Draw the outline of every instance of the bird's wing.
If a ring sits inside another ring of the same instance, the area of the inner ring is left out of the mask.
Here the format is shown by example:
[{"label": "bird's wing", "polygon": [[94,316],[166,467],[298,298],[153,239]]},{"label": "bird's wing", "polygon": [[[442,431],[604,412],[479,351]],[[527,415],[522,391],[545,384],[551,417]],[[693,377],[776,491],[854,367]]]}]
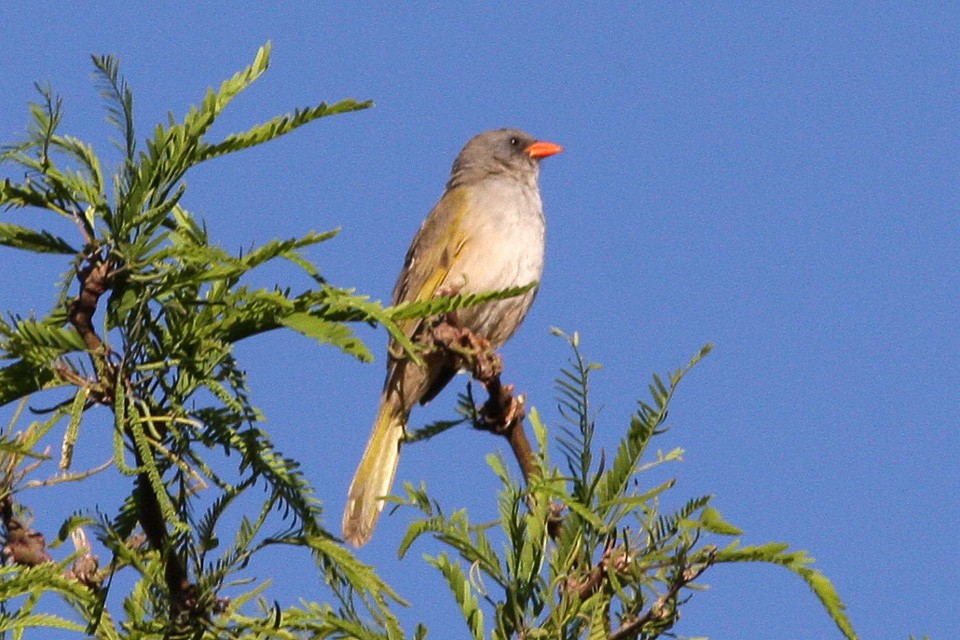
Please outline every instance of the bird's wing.
[{"label": "bird's wing", "polygon": [[[444,287],[469,241],[463,219],[469,205],[466,192],[462,187],[447,191],[427,217],[411,244],[406,256],[403,270],[394,290],[393,303],[428,301],[439,294],[452,294],[456,291],[445,291]],[[436,395],[456,373],[456,369],[434,359],[434,365],[423,368],[402,366],[406,361],[399,346],[393,340],[388,351],[389,362],[386,388],[405,388],[404,401],[408,407],[416,402],[426,402]],[[425,319],[416,318],[400,322],[400,327],[406,335],[416,340],[426,323]]]},{"label": "bird's wing", "polygon": [[459,258],[468,241],[462,222],[468,206],[467,194],[464,188],[457,188],[446,192],[428,216],[415,237],[407,253],[403,270],[394,290],[393,303],[427,300],[437,296]]}]

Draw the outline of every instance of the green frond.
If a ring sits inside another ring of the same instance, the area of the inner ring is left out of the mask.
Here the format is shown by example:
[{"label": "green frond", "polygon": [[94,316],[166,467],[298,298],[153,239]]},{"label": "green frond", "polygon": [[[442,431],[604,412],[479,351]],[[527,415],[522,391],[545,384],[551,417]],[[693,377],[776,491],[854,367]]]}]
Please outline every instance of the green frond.
[{"label": "green frond", "polygon": [[167,224],[169,215],[179,207],[180,201],[186,190],[186,184],[180,184],[168,197],[157,205],[135,213],[132,222],[134,233],[129,249],[131,256],[138,256],[139,260],[146,263],[151,261],[149,253],[170,239],[167,233],[156,234],[158,226]]},{"label": "green frond", "polygon": [[42,190],[36,188],[35,184],[31,182],[24,184],[16,184],[5,178],[0,183],[0,206],[7,208],[15,208],[34,207],[48,210],[50,202],[50,194]]},{"label": "green frond", "polygon": [[198,577],[197,582],[198,588],[214,593],[219,591],[229,576],[242,570],[253,556],[262,549],[279,544],[297,544],[299,539],[294,528],[260,539],[261,532],[275,504],[275,495],[263,502],[258,518],[252,520],[243,515],[235,533],[233,543],[224,549],[215,562],[205,565],[204,558],[208,551],[212,551],[220,543],[213,529],[208,530],[201,536],[197,531],[196,547],[203,551],[197,562],[195,573]]},{"label": "green frond", "polygon": [[18,319],[8,337],[2,344],[4,351],[12,357],[21,357],[40,367],[50,366],[54,360],[72,352],[83,351],[87,348],[76,329],[59,326],[47,319],[39,321],[32,319]]},{"label": "green frond", "polygon": [[586,640],[604,640],[610,636],[611,631],[609,613],[609,602],[601,594],[597,594],[583,603],[581,611],[583,617],[589,617],[589,625],[587,633]]},{"label": "green frond", "polygon": [[61,122],[63,114],[63,102],[62,97],[55,95],[50,87],[35,82],[34,86],[42,99],[42,103],[30,103],[29,106],[33,119],[28,127],[28,134],[31,145],[37,152],[38,169],[46,169],[50,163],[50,148],[57,129]]},{"label": "green frond", "polygon": [[216,528],[219,521],[228,507],[254,483],[255,478],[251,477],[238,485],[226,488],[205,511],[200,518],[194,525],[193,530],[198,542],[198,548],[202,551],[198,561],[202,562],[205,553],[216,548],[218,544],[217,532]]},{"label": "green frond", "polygon": [[345,353],[354,357],[363,362],[372,362],[374,357],[367,347],[359,340],[348,326],[338,322],[332,322],[308,313],[298,312],[279,318],[281,324],[317,341],[321,344],[329,344],[337,347]]},{"label": "green frond", "polygon": [[700,528],[711,533],[727,536],[739,536],[745,532],[725,521],[719,511],[710,505],[704,508],[696,525]]},{"label": "green frond", "polygon": [[74,448],[79,436],[80,425],[90,394],[90,389],[87,387],[79,387],[70,408],[70,418],[62,441],[59,468],[61,472],[65,472],[71,467]]},{"label": "green frond", "polygon": [[20,400],[42,389],[60,385],[52,369],[46,367],[40,368],[34,363],[27,360],[18,360],[12,364],[0,369],[0,407],[15,401]]},{"label": "green frond", "polygon": [[43,563],[34,566],[6,565],[0,567],[0,602],[6,602],[22,596],[40,595],[46,592],[56,593],[81,602],[92,602],[94,596],[86,587],[65,576],[65,572],[68,567],[66,563]]},{"label": "green frond", "polygon": [[[24,398],[15,412],[6,431],[0,430],[0,451],[8,456],[7,464],[14,464],[24,458],[35,460],[48,460],[52,457],[38,448],[45,436],[61,421],[65,414],[62,407],[54,411],[49,419],[43,422],[32,422],[24,429],[15,431],[14,427],[21,416],[27,400]],[[0,490],[12,488],[10,487],[0,487]]]},{"label": "green frond", "polygon": [[708,495],[688,500],[684,506],[671,514],[659,516],[652,530],[648,532],[648,545],[654,548],[659,547],[667,540],[674,537],[679,531],[684,521],[689,520],[690,516],[706,506],[713,497]]},{"label": "green frond", "polygon": [[22,633],[25,629],[36,628],[44,628],[81,633],[86,630],[86,626],[52,614],[25,614],[21,613],[13,614],[0,613],[0,632],[9,632]]},{"label": "green frond", "polygon": [[596,493],[601,504],[606,504],[620,496],[626,489],[649,442],[661,420],[661,416],[656,416],[650,421],[642,419],[639,415],[633,415],[631,419],[629,428],[626,435],[621,441],[618,446],[617,452],[610,467],[601,477],[597,486]]},{"label": "green frond", "polygon": [[294,256],[298,250],[330,240],[338,235],[340,229],[336,229],[325,232],[317,232],[311,231],[302,237],[285,240],[271,240],[243,256],[239,259],[248,269],[252,269],[265,263],[277,257],[287,257]]},{"label": "green frond", "polygon": [[763,562],[782,566],[800,576],[808,585],[823,605],[837,626],[848,640],[856,640],[857,636],[845,612],[846,608],[833,585],[824,575],[809,566],[814,560],[803,550],[789,551],[789,546],[784,543],[770,543],[765,545],[741,547],[734,546],[717,552],[715,561],[719,563],[746,562]]},{"label": "green frond", "polygon": [[222,82],[217,92],[209,90],[200,109],[193,108],[185,119],[186,128],[195,130],[199,133],[204,133],[205,129],[230,101],[259,78],[268,69],[271,47],[271,43],[267,42],[259,48],[252,63],[247,67],[236,73],[230,78]]},{"label": "green frond", "polygon": [[477,598],[473,595],[470,583],[460,566],[458,562],[451,562],[445,553],[441,553],[438,557],[426,557],[427,562],[439,570],[446,580],[455,600],[459,607],[472,637],[476,640],[482,640],[484,636],[484,628],[483,613],[479,606]]},{"label": "green frond", "polygon": [[87,514],[77,511],[68,517],[61,525],[56,538],[49,546],[54,549],[70,539],[71,532],[81,527],[93,525],[98,526],[98,521]]},{"label": "green frond", "polygon": [[108,114],[107,120],[119,130],[122,136],[122,143],[121,147],[124,151],[124,180],[129,180],[129,173],[135,158],[136,144],[133,109],[133,94],[126,81],[119,73],[119,59],[113,56],[105,55],[91,56],[96,75],[100,79],[101,95],[106,102]]},{"label": "green frond", "polygon": [[205,145],[198,155],[198,162],[258,145],[280,137],[304,125],[323,117],[363,110],[374,105],[371,101],[360,102],[348,99],[329,105],[322,103],[316,106],[296,110],[291,114],[276,117],[269,121],[255,126],[244,132],[227,136],[222,142]]},{"label": "green frond", "polygon": [[567,424],[559,426],[563,435],[557,437],[557,442],[564,456],[568,472],[573,480],[572,495],[580,504],[587,505],[591,502],[595,483],[591,481],[593,460],[592,445],[594,429],[594,417],[590,408],[589,391],[589,380],[591,372],[601,367],[597,364],[587,362],[579,351],[579,335],[568,336],[555,328],[554,334],[564,337],[570,345],[574,355],[569,362],[569,366],[561,368],[561,375],[555,381],[554,387],[557,394],[558,412]]},{"label": "green frond", "polygon": [[665,385],[660,377],[655,374],[652,382],[648,387],[656,408],[640,401],[637,413],[632,416],[629,430],[620,443],[612,465],[600,478],[597,488],[597,494],[601,504],[609,502],[625,491],[628,483],[637,470],[640,460],[650,440],[665,421],[667,416],[669,402],[681,379],[694,366],[711,350],[712,345],[707,345],[698,352],[685,367],[669,376],[670,386]]},{"label": "green frond", "polygon": [[468,422],[466,418],[451,420],[439,420],[414,430],[408,430],[404,438],[403,443],[408,444],[429,439],[455,427],[460,426]]},{"label": "green frond", "polygon": [[437,316],[461,309],[476,306],[487,302],[515,297],[523,294],[535,287],[538,283],[534,282],[524,286],[503,289],[498,291],[479,293],[467,293],[450,296],[442,296],[416,302],[403,302],[388,309],[387,317],[394,322],[419,318]]},{"label": "green frond", "polygon": [[66,240],[46,231],[35,231],[26,227],[10,223],[0,223],[0,244],[37,253],[72,254],[78,253]]},{"label": "green frond", "polygon": [[327,583],[331,586],[343,606],[348,608],[352,606],[349,600],[342,592],[343,587],[348,586],[351,592],[357,594],[366,606],[368,613],[385,629],[387,637],[403,637],[396,616],[391,611],[390,603],[405,605],[405,601],[377,575],[373,569],[359,561],[346,549],[327,535],[321,536],[309,536],[303,540],[313,549],[318,564],[325,572]]},{"label": "green frond", "polygon": [[[141,484],[138,488],[139,492],[149,491],[155,496],[162,515],[165,521],[179,531],[184,532],[189,531],[189,525],[180,518],[171,500],[156,459],[156,453],[144,428],[148,423],[145,416],[141,417],[134,411],[130,411],[127,406],[123,411],[115,411],[115,415],[121,415],[130,418],[122,423],[118,422],[115,426],[117,430],[129,433],[140,459],[139,473],[149,481],[147,485]],[[121,396],[120,403],[127,405],[127,399]],[[144,500],[141,494],[139,500]]]},{"label": "green frond", "polygon": [[99,159],[90,145],[76,138],[69,136],[54,136],[51,142],[58,150],[63,152],[73,161],[79,163],[82,173],[63,174],[69,178],[63,182],[70,185],[77,196],[77,200],[104,210],[107,206],[107,198],[104,188],[104,178]]}]

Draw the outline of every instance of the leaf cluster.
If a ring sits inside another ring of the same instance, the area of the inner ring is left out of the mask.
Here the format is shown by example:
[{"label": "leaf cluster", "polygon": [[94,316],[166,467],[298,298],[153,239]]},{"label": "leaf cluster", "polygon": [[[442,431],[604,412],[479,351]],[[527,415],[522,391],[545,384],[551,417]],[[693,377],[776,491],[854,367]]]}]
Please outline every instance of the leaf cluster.
[{"label": "leaf cluster", "polygon": [[[296,461],[275,449],[247,392],[244,372],[232,354],[235,343],[267,331],[289,328],[364,361],[373,357],[349,326],[355,322],[381,323],[400,335],[391,309],[326,282],[302,251],[335,236],[335,231],[308,233],[298,238],[271,241],[235,255],[212,242],[203,223],[184,207],[185,173],[207,160],[267,142],[323,117],[364,109],[371,103],[351,100],[302,108],[216,141],[208,139],[211,126],[233,98],[259,78],[269,66],[269,44],[259,50],[251,65],[213,89],[180,120],[171,115],[140,145],[136,136],[133,95],[112,56],[92,58],[109,119],[119,131],[122,162],[108,175],[90,144],[60,133],[64,104],[49,88],[37,86],[40,100],[30,106],[32,120],[24,140],[4,147],[0,160],[24,179],[0,181],[0,207],[30,210],[35,226],[0,223],[0,244],[26,251],[68,256],[69,263],[52,311],[41,317],[11,316],[0,323],[0,406],[43,392],[55,399],[48,418],[17,432],[13,423],[0,436],[4,475],[0,495],[11,502],[28,488],[84,478],[100,469],[72,472],[72,453],[92,415],[104,407],[112,417],[112,457],[109,471],[127,482],[131,492],[115,514],[81,510],[65,521],[55,545],[92,530],[110,560],[80,581],[67,577],[73,562],[90,553],[87,547],[60,563],[29,566],[12,562],[3,567],[1,602],[21,601],[15,613],[0,617],[1,629],[53,626],[101,637],[146,634],[222,637],[254,633],[290,638],[299,630],[323,636],[379,637],[398,629],[388,605],[399,598],[375,573],[344,550],[321,525],[322,507]],[[266,583],[251,585],[240,576],[252,557],[265,548],[296,547],[313,560],[338,605],[279,607],[263,599]],[[245,284],[250,272],[279,259],[306,273],[315,287],[297,294],[286,288],[256,288]],[[27,479],[49,455],[41,442],[60,433],[59,473],[44,482]],[[121,601],[122,616],[107,607],[110,584],[118,572],[136,575],[134,589]],[[224,536],[224,517],[244,496],[261,504],[255,515],[243,515],[233,535]],[[82,622],[39,612],[38,601],[56,595],[68,604]],[[78,238],[69,240],[44,228],[50,212],[73,223]],[[12,506],[6,536],[24,519]]]},{"label": "leaf cluster", "polygon": [[[400,503],[422,514],[409,528],[399,553],[405,554],[417,540],[429,534],[445,549],[426,559],[443,574],[472,638],[652,639],[670,633],[682,605],[700,585],[696,581],[708,569],[720,563],[767,562],[788,568],[806,581],[847,638],[855,638],[841,602],[827,578],[809,566],[810,558],[802,551],[789,551],[786,544],[740,547],[741,530],[725,522],[707,495],[691,498],[670,509],[663,508],[676,480],[650,483],[652,469],[681,459],[682,449],[647,454],[652,439],[665,431],[669,403],[681,379],[710,349],[709,344],[685,367],[664,378],[655,375],[649,387],[650,402],[639,402],[610,461],[595,444],[596,416],[590,405],[591,374],[600,367],[583,359],[576,333],[568,338],[574,355],[557,380],[559,465],[550,460],[548,428],[535,410],[529,417],[540,449],[539,470],[524,487],[511,477],[501,456],[490,454],[488,462],[501,484],[498,500],[499,517],[495,524],[473,524],[463,509],[447,515],[423,486],[406,485],[406,496]],[[729,540],[722,548],[716,540]]]}]

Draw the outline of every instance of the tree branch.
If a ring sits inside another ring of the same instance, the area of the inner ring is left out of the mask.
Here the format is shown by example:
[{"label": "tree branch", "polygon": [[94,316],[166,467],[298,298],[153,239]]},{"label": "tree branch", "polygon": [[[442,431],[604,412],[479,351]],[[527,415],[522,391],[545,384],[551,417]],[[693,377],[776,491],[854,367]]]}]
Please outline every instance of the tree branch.
[{"label": "tree branch", "polygon": [[103,344],[101,338],[97,334],[92,322],[100,298],[110,287],[110,262],[94,254],[77,273],[80,285],[80,293],[68,307],[68,317],[70,322],[82,337],[87,348],[91,353],[91,357],[102,348]]},{"label": "tree branch", "polygon": [[717,549],[714,545],[710,545],[703,550],[706,554],[706,558],[701,561],[692,563],[676,574],[667,591],[656,600],[644,614],[625,623],[609,635],[607,640],[623,640],[636,637],[646,625],[652,622],[663,622],[670,626],[677,618],[676,601],[679,591],[688,584],[694,581],[714,563]]},{"label": "tree branch", "polygon": [[474,427],[506,438],[514,454],[525,480],[529,481],[538,471],[531,445],[522,426],[525,415],[525,399],[523,395],[513,396],[514,385],[504,385],[501,380],[503,365],[502,358],[490,348],[490,343],[467,328],[458,326],[454,318],[449,314],[433,328],[432,335],[434,345],[450,353],[458,367],[470,371],[473,378],[483,385],[489,397],[479,410]]},{"label": "tree branch", "polygon": [[[105,388],[101,392],[101,401],[111,405],[120,374],[108,357],[107,348],[93,325],[93,318],[101,298],[111,287],[113,273],[111,261],[95,252],[88,256],[85,265],[77,271],[80,288],[79,294],[68,307],[68,319],[81,336],[87,348],[101,384]],[[139,521],[150,545],[163,555],[165,563],[165,580],[174,614],[193,609],[196,605],[196,587],[189,581],[186,566],[171,542],[158,497],[154,492],[146,473],[140,473],[137,478],[136,493]],[[138,467],[143,467],[145,463],[137,447],[132,446]]]}]

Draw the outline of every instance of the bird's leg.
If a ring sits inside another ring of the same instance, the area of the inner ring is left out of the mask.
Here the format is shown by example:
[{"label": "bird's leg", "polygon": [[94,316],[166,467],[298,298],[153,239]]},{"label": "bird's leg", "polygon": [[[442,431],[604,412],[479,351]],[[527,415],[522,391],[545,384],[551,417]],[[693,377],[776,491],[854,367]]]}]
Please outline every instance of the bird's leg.
[{"label": "bird's leg", "polygon": [[433,325],[431,332],[434,346],[451,353],[458,367],[471,371],[476,379],[480,380],[498,374],[502,369],[502,360],[490,347],[489,341],[475,334],[468,328],[459,325],[455,315],[451,313],[442,317]]}]

